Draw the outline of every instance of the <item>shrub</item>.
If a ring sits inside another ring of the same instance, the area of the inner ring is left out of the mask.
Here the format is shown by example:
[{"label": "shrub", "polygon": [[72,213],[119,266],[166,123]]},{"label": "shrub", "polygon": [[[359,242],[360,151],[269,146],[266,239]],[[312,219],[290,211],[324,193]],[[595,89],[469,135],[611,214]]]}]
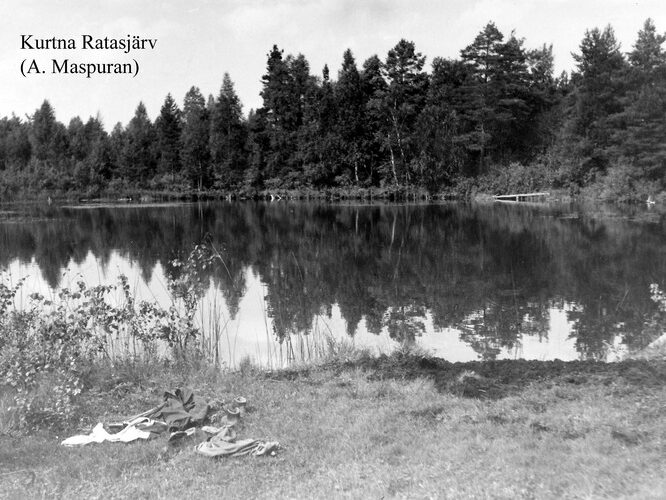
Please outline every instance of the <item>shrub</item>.
[{"label": "shrub", "polygon": [[645,202],[649,195],[653,195],[660,190],[658,183],[652,182],[642,177],[640,173],[634,168],[624,163],[609,168],[606,174],[596,183],[592,185],[586,190],[588,196],[599,199],[603,201],[609,201],[621,203],[640,202]]},{"label": "shrub", "polygon": [[23,311],[9,310],[3,316],[3,333],[0,344],[0,385],[11,389],[14,394],[14,407],[9,409],[17,414],[19,427],[35,428],[44,425],[48,426],[71,419],[74,409],[73,400],[81,391],[92,360],[99,350],[99,343],[87,330],[80,328],[82,319],[81,313],[69,312],[62,306],[45,313],[34,308]]},{"label": "shrub", "polygon": [[0,387],[4,394],[11,394],[12,404],[8,406],[4,397],[2,421],[10,420],[23,429],[64,424],[74,417],[75,399],[86,386],[97,361],[114,356],[107,349],[110,339],[120,339],[126,346],[124,356],[137,356],[128,349],[138,342],[144,354],[155,353],[155,341],[162,341],[169,346],[177,359],[193,349],[187,342],[200,334],[194,319],[199,300],[208,286],[202,270],[212,264],[213,256],[203,247],[196,246],[185,261],[172,261],[172,268],[178,270],[167,283],[172,296],[172,304],[167,309],[146,301],[137,301],[131,292],[127,277],[120,275],[117,285],[104,285],[89,287],[81,280],[72,289],[64,288],[59,291],[55,300],[51,301],[38,294],[31,294],[28,303],[19,308],[15,304],[15,298],[23,283],[9,284],[6,278],[0,280]]},{"label": "shrub", "polygon": [[507,166],[494,166],[489,173],[478,178],[477,182],[480,191],[496,194],[521,193],[537,191],[548,188],[553,185],[553,174],[547,167],[539,163],[532,165],[525,165],[514,162]]}]

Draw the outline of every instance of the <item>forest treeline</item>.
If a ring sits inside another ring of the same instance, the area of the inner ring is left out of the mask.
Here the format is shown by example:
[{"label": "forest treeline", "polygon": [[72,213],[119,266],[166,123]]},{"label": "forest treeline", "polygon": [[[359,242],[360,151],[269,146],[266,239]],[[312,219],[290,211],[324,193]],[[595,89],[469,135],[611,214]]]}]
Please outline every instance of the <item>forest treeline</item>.
[{"label": "forest treeline", "polygon": [[425,58],[411,41],[400,40],[383,59],[375,55],[359,65],[348,48],[335,79],[326,65],[320,76],[314,76],[305,55],[287,55],[275,45],[269,53],[262,83],[263,106],[245,115],[231,77],[225,72],[219,95],[206,98],[196,86],[187,91],[181,108],[170,93],[153,123],[141,102],[126,126],[119,123],[108,134],[99,118],[72,118],[67,127],[55,119],[54,109],[47,100],[27,120],[14,116],[0,119],[0,187],[5,197],[34,193],[78,194],[89,196],[135,192],[139,190],[191,194],[252,196],[281,190],[360,193],[366,188],[381,188],[388,193],[411,192],[468,194],[474,191],[494,193],[550,188],[622,201],[660,195],[666,188],[666,68],[665,36],[647,19],[630,52],[623,52],[611,28],[587,30],[575,55],[576,69],[555,77],[551,45],[529,50],[514,32],[506,36],[490,21],[456,59],[435,58],[428,73]]}]

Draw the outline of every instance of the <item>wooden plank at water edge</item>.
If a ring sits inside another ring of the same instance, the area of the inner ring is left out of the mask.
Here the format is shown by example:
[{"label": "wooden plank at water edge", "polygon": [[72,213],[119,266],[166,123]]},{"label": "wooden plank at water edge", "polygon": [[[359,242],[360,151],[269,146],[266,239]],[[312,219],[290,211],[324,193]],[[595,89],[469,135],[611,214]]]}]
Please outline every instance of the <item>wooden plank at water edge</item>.
[{"label": "wooden plank at water edge", "polygon": [[517,202],[522,201],[535,200],[541,197],[545,197],[550,194],[547,192],[537,192],[533,193],[524,193],[501,195],[494,195],[493,198],[497,201],[513,201]]}]

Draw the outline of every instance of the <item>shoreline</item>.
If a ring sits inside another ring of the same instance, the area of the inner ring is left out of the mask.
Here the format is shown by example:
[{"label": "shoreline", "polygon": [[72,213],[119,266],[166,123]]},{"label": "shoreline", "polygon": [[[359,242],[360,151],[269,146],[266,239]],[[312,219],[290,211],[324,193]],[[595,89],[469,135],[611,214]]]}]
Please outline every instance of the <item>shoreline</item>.
[{"label": "shoreline", "polygon": [[[282,189],[247,192],[211,191],[198,192],[192,191],[185,192],[140,190],[119,192],[105,192],[91,197],[86,192],[54,192],[26,193],[3,200],[3,204],[33,203],[40,202],[77,205],[124,204],[141,206],[157,203],[185,202],[244,201],[269,201],[273,202],[296,201],[317,201],[326,202],[357,201],[366,203],[387,202],[391,203],[410,202],[422,203],[457,202],[493,203],[495,194],[481,191],[467,192],[454,190],[438,193],[429,193],[423,190],[403,187],[389,188],[327,189],[320,190],[298,189]],[[511,202],[516,205],[545,205],[551,203],[595,203],[628,206],[642,204],[638,201],[610,202],[601,198],[584,194],[573,195],[562,189],[552,189],[543,200],[536,202]]]}]

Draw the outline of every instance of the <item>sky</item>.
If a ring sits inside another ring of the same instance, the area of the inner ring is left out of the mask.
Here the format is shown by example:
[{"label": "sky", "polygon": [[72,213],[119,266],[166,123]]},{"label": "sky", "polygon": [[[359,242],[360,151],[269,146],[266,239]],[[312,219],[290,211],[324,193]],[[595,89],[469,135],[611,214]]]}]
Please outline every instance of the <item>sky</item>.
[{"label": "sky", "polygon": [[[169,92],[181,107],[184,95],[193,86],[198,86],[204,95],[218,94],[225,71],[229,73],[246,112],[261,105],[261,76],[265,73],[267,56],[274,43],[287,54],[303,54],[309,62],[311,73],[319,76],[326,63],[334,80],[341,65],[343,52],[350,47],[358,66],[375,53],[382,59],[403,38],[414,42],[417,50],[427,57],[427,71],[434,57],[456,58],[490,20],[507,36],[513,29],[529,49],[552,43],[557,73],[575,68],[571,53],[577,51],[586,30],[611,24],[624,52],[630,51],[645,20],[651,16],[660,32],[666,31],[666,0],[272,0],[2,0],[0,10],[0,116],[30,116],[47,98],[55,109],[57,119],[66,124],[73,117],[99,116],[109,132],[117,122],[128,124],[140,100],[146,105],[150,118],[154,119]],[[52,74],[52,59],[83,63],[125,63],[137,59],[139,75],[104,75],[92,76]],[[113,50],[82,50],[81,39],[85,34],[95,37],[127,39],[128,35],[158,40],[155,48],[124,53]],[[21,35],[33,35],[32,39],[74,38],[77,50],[23,50]],[[45,73],[21,75],[21,63],[25,70],[33,59]]]}]

